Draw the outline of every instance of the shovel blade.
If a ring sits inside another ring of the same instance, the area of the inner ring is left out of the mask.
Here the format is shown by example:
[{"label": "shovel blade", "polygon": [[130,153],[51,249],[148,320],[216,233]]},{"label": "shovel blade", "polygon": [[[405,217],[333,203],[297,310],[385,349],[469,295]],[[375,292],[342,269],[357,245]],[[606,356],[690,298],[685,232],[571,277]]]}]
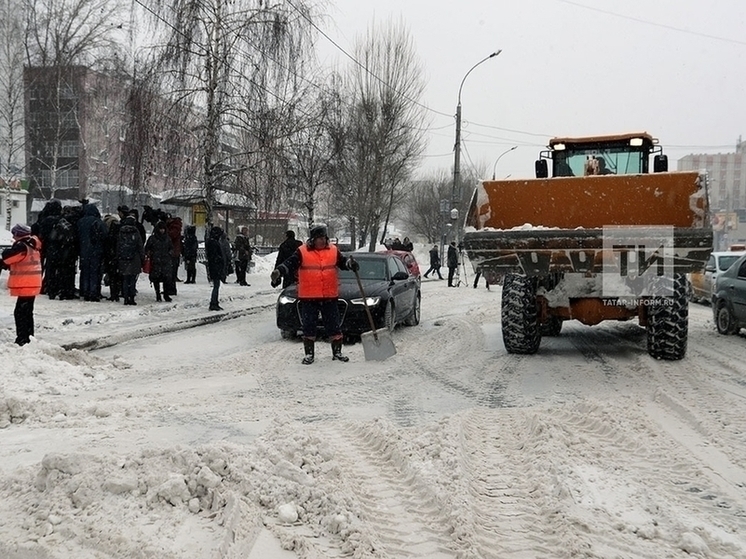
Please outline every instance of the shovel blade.
[{"label": "shovel blade", "polygon": [[374,332],[370,331],[361,334],[361,341],[363,345],[365,361],[382,361],[396,354],[396,349],[392,339],[390,333],[387,329],[379,329]]}]

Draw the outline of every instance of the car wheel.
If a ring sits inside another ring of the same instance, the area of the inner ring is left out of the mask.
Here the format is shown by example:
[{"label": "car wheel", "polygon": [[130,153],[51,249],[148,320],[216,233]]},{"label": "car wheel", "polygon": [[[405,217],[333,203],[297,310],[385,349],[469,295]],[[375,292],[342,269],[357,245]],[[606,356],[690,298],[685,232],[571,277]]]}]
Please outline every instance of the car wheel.
[{"label": "car wheel", "polygon": [[419,291],[414,300],[412,312],[405,322],[406,326],[416,326],[420,323],[421,309],[421,297]]},{"label": "car wheel", "polygon": [[295,339],[296,337],[296,332],[292,330],[281,330],[281,335],[282,339],[291,340]]},{"label": "car wheel", "polygon": [[729,308],[725,302],[720,302],[716,317],[716,328],[719,333],[725,335],[731,335],[737,332],[738,328],[734,317]]},{"label": "car wheel", "polygon": [[384,326],[389,332],[393,332],[395,327],[395,315],[393,305],[393,303],[388,303],[385,310],[384,319]]}]

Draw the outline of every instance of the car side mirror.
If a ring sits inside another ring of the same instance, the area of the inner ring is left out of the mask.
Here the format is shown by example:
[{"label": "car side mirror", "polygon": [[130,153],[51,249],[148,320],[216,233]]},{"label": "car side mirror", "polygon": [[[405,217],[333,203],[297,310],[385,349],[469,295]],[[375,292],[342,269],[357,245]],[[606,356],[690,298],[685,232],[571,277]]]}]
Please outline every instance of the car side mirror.
[{"label": "car side mirror", "polygon": [[398,271],[393,275],[392,280],[394,281],[398,281],[405,280],[409,278],[409,274],[406,272],[402,271]]},{"label": "car side mirror", "polygon": [[668,172],[668,159],[667,155],[659,154],[654,157],[654,173],[664,172]]},{"label": "car side mirror", "polygon": [[535,174],[536,178],[548,178],[548,165],[546,159],[535,160]]}]

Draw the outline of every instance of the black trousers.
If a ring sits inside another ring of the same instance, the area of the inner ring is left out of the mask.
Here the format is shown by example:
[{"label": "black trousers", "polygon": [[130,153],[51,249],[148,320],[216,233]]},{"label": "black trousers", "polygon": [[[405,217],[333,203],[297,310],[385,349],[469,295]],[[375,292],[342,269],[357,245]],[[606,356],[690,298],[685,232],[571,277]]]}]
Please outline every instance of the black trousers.
[{"label": "black trousers", "polygon": [[35,297],[31,296],[29,297],[18,297],[16,303],[14,311],[14,316],[17,336],[15,342],[18,345],[24,345],[30,342],[30,337],[34,335],[34,315],[33,317]]},{"label": "black trousers", "polygon": [[239,259],[235,261],[235,269],[237,278],[237,282],[241,285],[246,285],[246,277],[249,261]]},{"label": "black trousers", "polygon": [[300,309],[303,334],[304,338],[312,340],[316,338],[317,330],[317,320],[319,313],[321,315],[327,337],[332,340],[342,339],[342,333],[340,327],[340,318],[337,298],[332,299],[305,299],[300,301]]},{"label": "black trousers", "polygon": [[449,265],[448,272],[448,286],[453,286],[453,280],[457,267],[450,267]]}]

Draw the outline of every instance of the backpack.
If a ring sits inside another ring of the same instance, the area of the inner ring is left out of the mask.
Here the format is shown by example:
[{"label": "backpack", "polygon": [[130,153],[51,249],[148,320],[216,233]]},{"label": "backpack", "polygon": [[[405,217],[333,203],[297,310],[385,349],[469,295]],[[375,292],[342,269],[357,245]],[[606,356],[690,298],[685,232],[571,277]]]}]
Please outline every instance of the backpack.
[{"label": "backpack", "polygon": [[134,226],[125,226],[120,229],[118,241],[118,250],[117,254],[118,258],[126,260],[133,260],[139,254],[139,232]]},{"label": "backpack", "polygon": [[54,225],[50,233],[49,238],[52,244],[55,244],[59,246],[66,246],[72,244],[74,241],[75,234],[72,226],[69,221],[61,217]]}]

